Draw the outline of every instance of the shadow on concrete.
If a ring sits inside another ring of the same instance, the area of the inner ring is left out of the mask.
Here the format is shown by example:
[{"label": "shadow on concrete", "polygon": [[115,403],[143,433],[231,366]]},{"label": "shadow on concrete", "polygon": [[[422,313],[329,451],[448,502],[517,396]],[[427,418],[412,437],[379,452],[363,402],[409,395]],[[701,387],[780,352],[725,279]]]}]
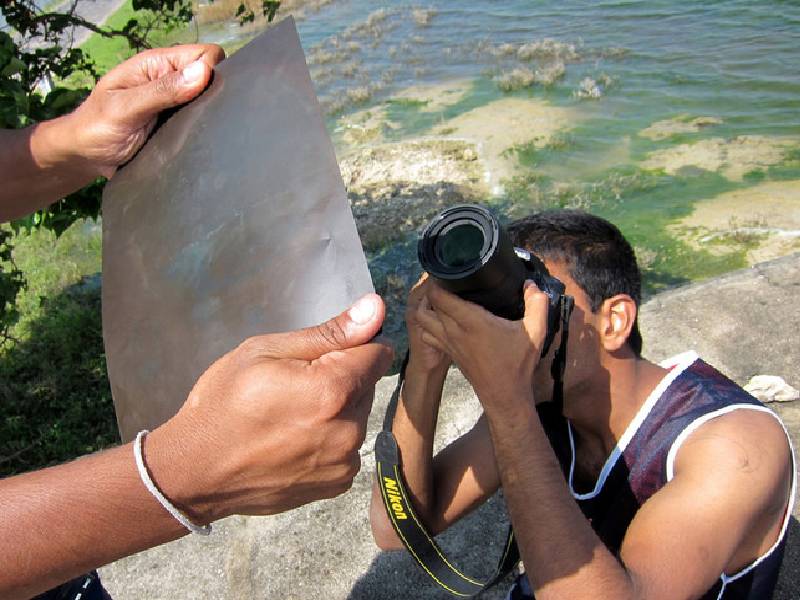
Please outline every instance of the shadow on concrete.
[{"label": "shadow on concrete", "polygon": [[[465,573],[485,579],[496,565],[507,522],[503,499],[496,494],[487,504],[472,515],[437,538],[448,554]],[[392,600],[409,597],[422,600],[453,599],[452,595],[440,588],[423,572],[406,551],[392,551],[379,554],[373,561],[368,571],[357,581],[347,600]],[[797,600],[800,596],[800,522],[793,516],[790,520],[784,557],[773,600]],[[512,573],[494,587],[478,596],[481,600],[501,600],[505,598],[516,574]]]},{"label": "shadow on concrete", "polygon": [[[436,538],[450,560],[464,573],[479,580],[487,580],[496,567],[505,539],[508,523],[504,500],[500,494],[495,494],[483,506]],[[393,600],[412,597],[416,600],[450,599],[455,598],[430,579],[405,550],[381,552],[372,562],[367,572],[358,579],[348,596],[349,600]],[[516,574],[510,574],[495,586],[477,597],[483,600],[499,600],[504,599]]]},{"label": "shadow on concrete", "polygon": [[776,600],[795,600],[800,597],[800,522],[792,515],[788,528],[787,535],[787,542],[778,581],[773,598]]}]

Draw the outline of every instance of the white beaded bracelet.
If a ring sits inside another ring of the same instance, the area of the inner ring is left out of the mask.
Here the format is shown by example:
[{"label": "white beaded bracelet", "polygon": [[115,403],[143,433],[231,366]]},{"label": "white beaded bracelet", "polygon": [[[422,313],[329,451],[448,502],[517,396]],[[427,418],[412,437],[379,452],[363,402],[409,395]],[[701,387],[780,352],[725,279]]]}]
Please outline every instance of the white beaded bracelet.
[{"label": "white beaded bracelet", "polygon": [[209,535],[212,530],[211,525],[198,526],[193,523],[168,500],[158,489],[152,480],[143,459],[142,446],[144,438],[150,432],[147,430],[142,430],[137,435],[133,445],[134,455],[137,468],[141,479],[146,488],[173,517],[187,529],[193,533],[201,535]]}]

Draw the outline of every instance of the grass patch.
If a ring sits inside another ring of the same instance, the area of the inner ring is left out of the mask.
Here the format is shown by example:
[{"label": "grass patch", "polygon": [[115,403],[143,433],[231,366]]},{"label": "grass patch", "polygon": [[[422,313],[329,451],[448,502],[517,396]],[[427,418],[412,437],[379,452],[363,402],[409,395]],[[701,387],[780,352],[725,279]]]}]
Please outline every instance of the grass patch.
[{"label": "grass patch", "polygon": [[796,147],[788,150],[782,163],[767,168],[765,174],[765,179],[778,181],[795,180],[800,179],[800,147]]},{"label": "grass patch", "polygon": [[117,443],[118,438],[102,343],[99,286],[77,286],[61,293],[44,302],[39,317],[28,324],[31,334],[28,339],[5,351],[0,361],[0,473],[3,477],[63,462]]},{"label": "grass patch", "polygon": [[537,161],[537,154],[541,151],[532,140],[531,142],[518,144],[503,150],[502,155],[507,158],[516,157],[521,166],[528,168],[536,167]]},{"label": "grass patch", "polygon": [[415,109],[420,109],[428,105],[430,101],[411,98],[391,98],[386,100],[386,103],[391,106],[402,108]]},{"label": "grass patch", "polygon": [[27,287],[16,299],[21,318],[11,332],[16,341],[0,351],[0,477],[6,476],[62,462],[116,443],[118,439],[110,388],[107,378],[101,328],[99,272],[101,265],[101,236],[99,224],[81,221],[74,224],[57,239],[51,231],[39,230],[14,236],[14,259],[28,278]]},{"label": "grass patch", "polygon": [[13,238],[14,258],[17,265],[25,274],[28,286],[17,296],[17,307],[21,315],[20,320],[12,331],[13,338],[26,341],[31,335],[30,325],[42,317],[44,298],[56,296],[70,286],[79,282],[84,276],[98,273],[101,269],[101,249],[102,237],[100,224],[92,221],[78,221],[65,231],[58,239],[52,231],[42,229],[34,230],[29,233],[22,231]]}]

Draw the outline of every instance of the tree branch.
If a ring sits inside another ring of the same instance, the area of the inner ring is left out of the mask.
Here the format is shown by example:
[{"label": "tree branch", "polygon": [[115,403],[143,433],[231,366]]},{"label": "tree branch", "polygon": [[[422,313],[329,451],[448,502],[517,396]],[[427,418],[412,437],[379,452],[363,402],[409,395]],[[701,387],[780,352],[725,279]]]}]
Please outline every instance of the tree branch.
[{"label": "tree branch", "polygon": [[[75,27],[83,27],[106,38],[123,37],[128,41],[132,48],[139,50],[148,49],[152,47],[144,38],[132,32],[127,32],[119,30],[105,29],[77,15],[69,13],[43,13],[33,17],[30,22],[30,30],[34,30],[37,26],[42,25],[49,28],[52,23],[58,21],[65,22]],[[65,27],[62,27],[57,30],[62,32]]]}]

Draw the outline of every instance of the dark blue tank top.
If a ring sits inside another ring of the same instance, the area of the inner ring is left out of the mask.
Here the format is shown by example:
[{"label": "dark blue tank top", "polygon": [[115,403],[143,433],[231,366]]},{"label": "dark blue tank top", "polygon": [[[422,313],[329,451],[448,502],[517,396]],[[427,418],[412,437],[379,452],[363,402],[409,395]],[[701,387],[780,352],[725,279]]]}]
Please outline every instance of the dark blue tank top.
[{"label": "dark blue tank top", "polygon": [[[546,409],[539,412],[574,498],[598,536],[613,554],[617,556],[629,525],[643,503],[672,479],[675,456],[681,445],[692,432],[709,420],[735,410],[760,410],[779,418],[740,387],[700,359],[692,351],[669,360],[661,365],[670,371],[653,391],[640,409],[604,465],[593,490],[575,491],[573,484],[574,462],[574,442],[570,425],[561,415],[552,414]],[[738,573],[721,575],[713,587],[702,596],[702,600],[762,600],[771,596],[776,583],[785,543],[785,538],[795,494],[794,467],[790,501],[779,538],[770,550]],[[517,579],[508,596],[509,600],[520,600],[533,598],[527,578],[523,575]]]}]

